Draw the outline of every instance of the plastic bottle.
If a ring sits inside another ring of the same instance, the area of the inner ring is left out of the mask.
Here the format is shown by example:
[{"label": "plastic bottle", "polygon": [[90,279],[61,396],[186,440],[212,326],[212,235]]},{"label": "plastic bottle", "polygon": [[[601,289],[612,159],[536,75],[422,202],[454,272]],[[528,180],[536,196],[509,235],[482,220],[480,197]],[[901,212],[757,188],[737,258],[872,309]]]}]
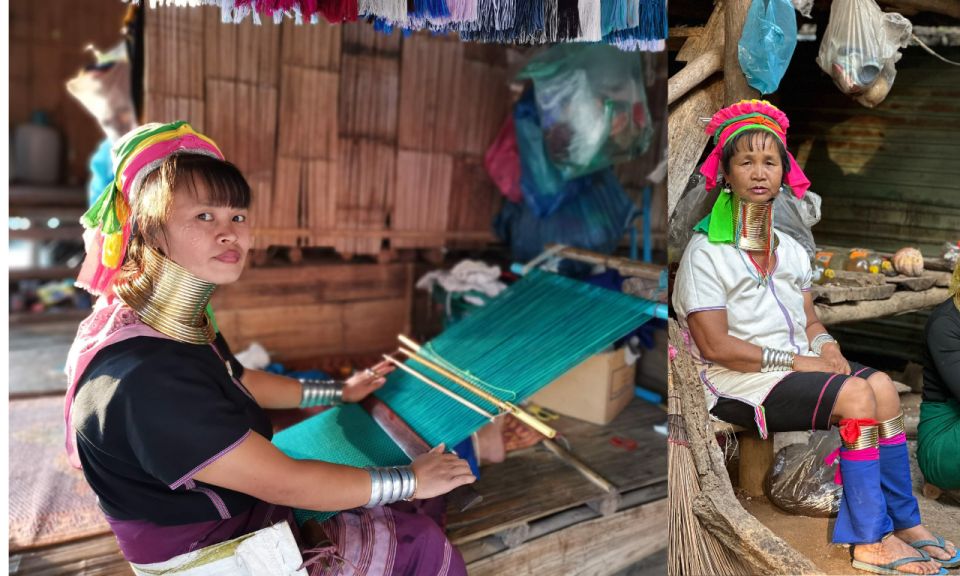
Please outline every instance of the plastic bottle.
[{"label": "plastic bottle", "polygon": [[50,125],[46,114],[41,111],[34,111],[30,123],[18,125],[14,133],[13,152],[15,177],[22,182],[34,184],[54,184],[60,181],[61,140],[56,130]]}]

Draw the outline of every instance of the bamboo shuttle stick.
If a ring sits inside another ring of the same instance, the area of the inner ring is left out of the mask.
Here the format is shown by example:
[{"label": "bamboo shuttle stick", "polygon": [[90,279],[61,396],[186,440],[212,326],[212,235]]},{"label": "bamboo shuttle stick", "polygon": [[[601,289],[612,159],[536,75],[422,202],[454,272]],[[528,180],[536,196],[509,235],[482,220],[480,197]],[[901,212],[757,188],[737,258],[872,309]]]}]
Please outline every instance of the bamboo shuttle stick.
[{"label": "bamboo shuttle stick", "polygon": [[562,460],[576,469],[593,483],[605,491],[611,493],[617,492],[616,487],[591,468],[585,463],[551,439],[544,439],[543,443],[547,448]]},{"label": "bamboo shuttle stick", "polygon": [[459,396],[452,391],[435,382],[397,360],[390,355],[384,354],[383,358],[399,368],[444,394],[461,404],[491,420],[495,417],[495,415],[471,402]]},{"label": "bamboo shuttle stick", "polygon": [[402,334],[397,336],[401,342],[413,348],[416,352],[412,352],[404,348],[400,348],[401,352],[431,369],[452,380],[483,399],[493,404],[502,410],[510,413],[529,426],[548,438],[555,438],[557,433],[554,429],[548,426],[535,417],[529,414],[514,404],[500,399],[442,367],[422,357],[419,353],[421,346]]}]

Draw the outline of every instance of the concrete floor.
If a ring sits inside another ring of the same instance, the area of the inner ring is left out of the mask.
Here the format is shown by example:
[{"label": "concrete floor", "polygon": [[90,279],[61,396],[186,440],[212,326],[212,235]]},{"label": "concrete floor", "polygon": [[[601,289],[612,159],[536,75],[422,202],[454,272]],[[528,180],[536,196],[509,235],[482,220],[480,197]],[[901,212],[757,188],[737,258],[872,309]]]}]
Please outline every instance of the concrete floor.
[{"label": "concrete floor", "polygon": [[78,321],[11,325],[9,332],[9,380],[10,384],[9,393],[13,395],[53,393],[66,390],[67,385],[63,370],[68,352],[77,330]]}]

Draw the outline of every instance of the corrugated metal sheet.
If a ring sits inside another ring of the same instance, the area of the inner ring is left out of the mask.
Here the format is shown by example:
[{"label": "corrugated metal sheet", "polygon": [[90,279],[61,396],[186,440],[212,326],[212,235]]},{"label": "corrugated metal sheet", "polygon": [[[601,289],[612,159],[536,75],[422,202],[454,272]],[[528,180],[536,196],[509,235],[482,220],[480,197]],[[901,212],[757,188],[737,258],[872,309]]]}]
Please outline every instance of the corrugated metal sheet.
[{"label": "corrugated metal sheet", "polygon": [[[860,246],[889,252],[908,245],[919,247],[928,256],[939,256],[943,241],[960,238],[960,68],[940,62],[918,48],[907,48],[899,64],[894,86],[886,100],[876,109],[868,109],[841,94],[815,63],[818,43],[800,43],[779,93],[779,103],[791,118],[790,149],[796,154],[812,184],[811,189],[823,197],[823,219],[812,231],[819,245]],[[922,357],[923,329],[929,312],[831,327],[848,357],[874,364],[883,369],[899,369],[908,359],[918,363]],[[937,48],[945,57],[960,61],[960,48]]]},{"label": "corrugated metal sheet", "polygon": [[[939,256],[943,241],[960,236],[960,68],[942,63],[917,47],[905,49],[892,91],[879,107],[869,110],[840,93],[815,64],[817,43],[800,43],[780,91],[780,103],[791,119],[790,145],[812,183],[811,189],[823,197],[823,218],[813,231],[818,244],[865,247],[889,252],[908,245],[919,247],[927,256]],[[960,48],[939,48],[945,57],[960,61]]]}]

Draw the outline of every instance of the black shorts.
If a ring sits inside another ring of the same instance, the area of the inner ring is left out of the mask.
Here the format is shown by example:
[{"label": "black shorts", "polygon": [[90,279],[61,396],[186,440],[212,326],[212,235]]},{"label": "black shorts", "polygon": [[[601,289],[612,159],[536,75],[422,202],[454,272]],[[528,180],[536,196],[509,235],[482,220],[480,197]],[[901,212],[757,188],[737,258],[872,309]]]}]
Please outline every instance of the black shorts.
[{"label": "black shorts", "polygon": [[[763,404],[768,432],[779,432],[815,430],[827,430],[831,427],[830,419],[836,400],[843,385],[849,377],[868,378],[878,370],[850,361],[851,375],[821,372],[793,372],[782,379],[770,392]],[[728,398],[720,398],[711,411],[714,416],[726,422],[750,429],[756,428],[754,407],[741,401]]]}]

